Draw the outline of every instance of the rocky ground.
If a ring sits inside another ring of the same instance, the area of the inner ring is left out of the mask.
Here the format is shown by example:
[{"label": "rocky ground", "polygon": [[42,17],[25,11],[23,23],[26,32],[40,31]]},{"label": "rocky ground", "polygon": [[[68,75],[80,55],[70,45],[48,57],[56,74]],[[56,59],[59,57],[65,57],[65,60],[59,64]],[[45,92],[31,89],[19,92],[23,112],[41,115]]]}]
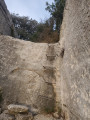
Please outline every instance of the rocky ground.
[{"label": "rocky ground", "polygon": [[20,105],[16,104],[18,105],[14,104],[11,104],[7,106],[7,110],[2,110],[0,107],[0,120],[65,120],[63,118],[59,116],[57,112],[56,113],[48,114],[44,113],[42,114],[39,112],[40,111],[34,108],[31,108],[24,105]]}]

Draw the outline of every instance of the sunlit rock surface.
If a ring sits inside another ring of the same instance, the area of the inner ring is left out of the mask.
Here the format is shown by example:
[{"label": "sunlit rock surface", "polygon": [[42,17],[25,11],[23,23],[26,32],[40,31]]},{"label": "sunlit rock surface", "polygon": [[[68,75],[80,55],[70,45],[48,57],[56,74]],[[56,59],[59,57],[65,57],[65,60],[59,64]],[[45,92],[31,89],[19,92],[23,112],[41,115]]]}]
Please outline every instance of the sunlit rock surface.
[{"label": "sunlit rock surface", "polygon": [[61,101],[63,109],[65,109],[65,111],[69,112],[70,116],[70,120],[89,120],[90,118],[90,21],[90,1],[88,0],[67,0],[67,1],[64,13],[64,18],[61,30],[61,35],[60,44],[62,49],[63,47],[64,51],[64,55],[62,59],[61,60],[62,62],[60,70],[61,76],[60,78],[61,82]]},{"label": "sunlit rock surface", "polygon": [[[90,27],[89,23],[90,19],[90,13],[89,9],[90,1],[88,0],[67,0],[65,9],[64,14],[64,18],[61,29],[60,40],[58,43],[54,44],[34,43],[21,40],[17,39],[7,36],[0,36],[0,85],[2,89],[2,94],[3,100],[0,106],[4,109],[8,106],[6,105],[17,103],[32,106],[36,109],[39,109],[45,112],[49,110],[50,112],[54,111],[58,111],[65,120],[90,120],[90,35]],[[35,119],[39,119],[38,115]],[[42,120],[44,119],[42,115]]]},{"label": "sunlit rock surface", "polygon": [[3,106],[11,103],[20,103],[30,105],[35,105],[36,107],[40,106],[41,107],[47,108],[49,106],[54,108],[55,104],[55,96],[54,89],[52,83],[52,81],[55,82],[55,71],[52,65],[54,57],[55,56],[48,56],[48,50],[51,48],[47,46],[49,45],[47,44],[40,44],[29,42],[23,41],[9,37],[5,36],[0,36],[0,78],[0,84],[3,88]]}]

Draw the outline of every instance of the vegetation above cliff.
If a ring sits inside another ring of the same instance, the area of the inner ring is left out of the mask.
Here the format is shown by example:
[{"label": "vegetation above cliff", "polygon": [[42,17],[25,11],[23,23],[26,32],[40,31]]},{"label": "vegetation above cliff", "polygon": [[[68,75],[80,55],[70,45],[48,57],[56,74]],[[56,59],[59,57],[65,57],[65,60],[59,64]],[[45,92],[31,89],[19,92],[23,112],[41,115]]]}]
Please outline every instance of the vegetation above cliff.
[{"label": "vegetation above cliff", "polygon": [[59,36],[57,30],[54,30],[53,27],[53,18],[50,18],[44,22],[42,22],[38,23],[36,20],[30,19],[29,18],[24,16],[25,17],[22,17],[18,15],[13,14],[12,17],[14,25],[16,29],[16,31],[18,34],[19,39],[22,39],[34,42],[46,42],[50,43],[53,42],[57,42],[59,38],[57,37]]},{"label": "vegetation above cliff", "polygon": [[50,4],[47,2],[46,3],[46,7],[47,5],[46,10],[49,11],[54,20],[55,28],[59,33],[60,31],[60,27],[62,23],[63,17],[63,13],[65,5],[66,0],[54,0],[54,3]]},{"label": "vegetation above cliff", "polygon": [[53,43],[58,42],[59,38],[60,25],[61,25],[63,17],[63,12],[65,4],[65,1],[67,0],[55,0],[53,1],[55,2],[50,5],[47,1],[46,4],[46,10],[50,12],[51,16],[51,17],[43,22],[38,23],[36,20],[30,19],[28,17],[24,16],[22,17],[17,14],[12,14],[12,18],[14,25],[14,26],[16,29],[16,31],[18,35],[19,39],[22,39],[34,42],[40,42]]}]

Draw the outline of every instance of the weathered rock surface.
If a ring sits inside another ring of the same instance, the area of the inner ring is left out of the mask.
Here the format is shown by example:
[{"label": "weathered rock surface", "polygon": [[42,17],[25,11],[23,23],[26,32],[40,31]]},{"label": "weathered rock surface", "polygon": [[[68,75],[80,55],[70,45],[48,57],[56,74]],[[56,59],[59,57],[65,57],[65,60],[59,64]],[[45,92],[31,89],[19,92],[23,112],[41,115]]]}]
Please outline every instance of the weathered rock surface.
[{"label": "weathered rock surface", "polygon": [[7,104],[19,103],[23,104],[32,105],[38,108],[38,107],[44,109],[48,107],[50,107],[50,109],[53,109],[55,104],[55,96],[54,89],[52,83],[55,83],[55,72],[56,70],[54,66],[53,65],[53,60],[51,60],[51,57],[54,59],[54,56],[53,56],[49,56],[53,54],[49,53],[49,49],[53,49],[52,53],[53,51],[54,53],[54,48],[52,48],[47,44],[40,44],[29,42],[23,41],[9,37],[5,36],[0,36],[0,79],[0,85],[2,86],[3,90],[3,99],[4,99],[2,108],[3,107],[7,106]]},{"label": "weathered rock surface", "polygon": [[1,115],[0,113],[0,120],[15,120],[15,118],[14,117],[7,114],[2,113]]},{"label": "weathered rock surface", "polygon": [[[33,120],[34,117],[32,113],[28,111],[26,111],[26,107],[24,106],[19,106],[21,105],[17,106],[14,105],[12,106],[13,105],[9,106],[9,110],[4,110],[0,115],[0,120]],[[14,106],[14,107],[13,108],[13,106]]]},{"label": "weathered rock surface", "polygon": [[0,86],[0,96],[2,93],[2,88]]},{"label": "weathered rock surface", "polygon": [[47,114],[49,115],[39,114],[33,118],[35,119],[33,120],[63,120],[63,118],[57,118],[57,119],[53,117],[54,116]]},{"label": "weathered rock surface", "polygon": [[7,107],[10,114],[11,112],[11,114],[18,113],[27,113],[29,111],[28,107],[27,107],[23,105],[16,105],[12,104]]},{"label": "weathered rock surface", "polygon": [[41,114],[37,115],[35,118],[34,116],[34,120],[57,120],[55,119],[50,115],[44,115]]},{"label": "weathered rock surface", "polygon": [[[89,34],[90,28],[89,22],[90,17],[90,13],[89,9],[90,1],[88,0],[67,0],[67,1],[64,13],[64,18],[61,30],[61,35],[59,43],[55,44],[39,44],[25,41],[6,36],[0,36],[0,85],[3,89],[3,101],[2,108],[6,108],[7,105],[13,103],[19,103],[33,106],[37,109],[48,110],[64,111],[61,113],[65,120],[90,120],[90,38]],[[39,115],[34,118],[37,120],[53,120],[52,116]]]},{"label": "weathered rock surface", "polygon": [[58,112],[54,112],[53,115],[53,117],[57,119],[61,117],[59,115]]},{"label": "weathered rock surface", "polygon": [[13,26],[12,19],[8,10],[7,9],[6,5],[4,1],[5,0],[0,0],[0,34],[5,35],[16,36],[15,30]]},{"label": "weathered rock surface", "polygon": [[33,118],[32,114],[24,115],[26,114],[17,114],[15,118],[17,119],[15,120],[33,120]]},{"label": "weathered rock surface", "polygon": [[[64,49],[64,54],[63,58],[60,59],[61,63],[60,71],[61,75],[60,80],[59,80],[61,84],[60,86],[61,90],[61,98],[62,108],[65,109],[65,113],[67,117],[67,119],[74,120],[89,120],[90,118],[90,21],[90,0],[67,0],[67,1],[64,13],[64,18],[61,30],[60,44],[62,49]],[[70,116],[67,115],[69,114]]]},{"label": "weathered rock surface", "polygon": [[34,116],[40,113],[40,110],[36,108],[30,106],[30,109],[29,110],[33,115]]},{"label": "weathered rock surface", "polygon": [[0,103],[2,100],[2,87],[0,87]]},{"label": "weathered rock surface", "polygon": [[1,115],[1,111],[2,111],[0,107],[0,113]]}]

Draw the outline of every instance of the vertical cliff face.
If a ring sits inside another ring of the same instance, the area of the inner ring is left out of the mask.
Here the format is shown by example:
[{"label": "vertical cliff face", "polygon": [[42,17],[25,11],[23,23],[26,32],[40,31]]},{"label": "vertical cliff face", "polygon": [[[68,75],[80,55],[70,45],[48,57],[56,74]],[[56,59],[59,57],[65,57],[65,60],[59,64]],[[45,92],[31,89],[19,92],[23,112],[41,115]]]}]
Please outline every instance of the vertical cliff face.
[{"label": "vertical cliff face", "polygon": [[[12,38],[13,37],[0,36],[0,85],[3,89],[3,93],[2,98],[3,96],[2,107],[6,107],[9,103],[17,103],[30,105],[40,109],[47,110],[47,109],[52,111],[54,110],[63,110],[63,116],[65,120],[90,120],[90,35],[90,27],[89,23],[90,17],[90,13],[89,9],[90,1],[88,0],[67,0],[66,5],[64,12],[64,19],[62,25],[59,43],[53,44],[34,43]],[[8,11],[3,0],[0,0],[0,30],[1,34],[11,35],[11,28],[12,22]]]},{"label": "vertical cliff face", "polygon": [[[42,44],[34,43],[12,38],[10,37],[4,36],[0,36],[0,85],[3,89],[3,101],[2,107],[5,108],[6,108],[7,104],[14,103],[26,104],[29,105],[34,106],[39,109],[41,109],[44,111],[48,110],[52,111],[54,110],[55,102],[55,94],[54,89],[52,83],[52,79],[55,83],[55,78],[53,65],[54,59],[53,53],[54,51],[53,46],[48,46],[48,44]],[[53,48],[53,52],[51,52],[52,50]]]},{"label": "vertical cliff face", "polygon": [[14,36],[15,33],[13,32],[15,32],[14,29],[11,17],[8,10],[7,9],[6,5],[4,1],[5,0],[0,0],[0,34],[7,35]]},{"label": "vertical cliff face", "polygon": [[60,76],[61,88],[61,99],[62,107],[65,111],[69,112],[69,117],[66,119],[75,120],[89,120],[90,118],[90,5],[90,1],[88,0],[67,0],[65,9],[64,14],[64,18],[61,30],[61,34],[60,43],[61,49],[64,49],[64,54],[62,58],[59,59],[63,62],[62,63],[60,70],[61,78]]}]

